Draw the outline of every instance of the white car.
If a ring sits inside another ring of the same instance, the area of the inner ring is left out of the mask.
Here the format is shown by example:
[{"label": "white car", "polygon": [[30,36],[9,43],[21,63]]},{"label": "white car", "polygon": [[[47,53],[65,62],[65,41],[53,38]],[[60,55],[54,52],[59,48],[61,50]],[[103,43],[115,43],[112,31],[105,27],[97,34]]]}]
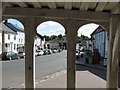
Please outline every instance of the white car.
[{"label": "white car", "polygon": [[44,53],[44,51],[40,50],[39,55],[43,55]]},{"label": "white car", "polygon": [[42,50],[38,50],[35,52],[35,56],[40,56],[44,54],[44,51]]}]

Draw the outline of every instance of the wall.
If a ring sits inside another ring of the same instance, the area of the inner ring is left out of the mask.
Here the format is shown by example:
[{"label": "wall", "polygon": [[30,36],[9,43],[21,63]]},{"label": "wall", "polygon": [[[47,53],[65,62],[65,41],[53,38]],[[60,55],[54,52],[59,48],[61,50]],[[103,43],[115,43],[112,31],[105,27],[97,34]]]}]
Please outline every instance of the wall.
[{"label": "wall", "polygon": [[[18,45],[24,45],[25,42],[25,38],[24,33],[22,33],[18,32],[17,34],[7,33],[5,35],[5,50],[8,51],[13,51],[17,52],[17,49]],[[0,52],[2,52],[2,33],[0,33]],[[8,35],[10,35],[10,39],[8,39]],[[16,40],[15,38],[16,36]]]},{"label": "wall", "polygon": [[25,43],[25,34],[21,32],[18,32],[16,36],[17,44],[18,45],[24,45]]},{"label": "wall", "polygon": [[[5,34],[5,50],[8,51],[17,51],[17,40],[15,38],[14,40],[14,36],[16,36],[16,34]],[[10,35],[10,39],[8,39],[8,35]]]},{"label": "wall", "polygon": [[105,55],[105,51],[106,37],[106,33],[107,32],[103,31],[98,33],[95,35],[95,46],[98,50],[101,56],[104,57]]}]

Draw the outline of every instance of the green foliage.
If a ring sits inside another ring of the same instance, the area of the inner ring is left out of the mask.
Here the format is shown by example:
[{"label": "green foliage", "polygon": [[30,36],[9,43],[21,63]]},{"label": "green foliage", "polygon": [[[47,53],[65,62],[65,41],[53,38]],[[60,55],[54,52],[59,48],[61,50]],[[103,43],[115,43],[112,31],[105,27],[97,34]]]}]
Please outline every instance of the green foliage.
[{"label": "green foliage", "polygon": [[77,43],[80,43],[85,40],[89,40],[90,38],[87,36],[85,36],[81,34],[80,38],[78,35],[77,38]]},{"label": "green foliage", "polygon": [[58,35],[58,39],[60,40],[64,37],[61,35],[62,34]]},{"label": "green foliage", "polygon": [[44,36],[45,40],[48,41],[50,40],[50,37],[45,35]]},{"label": "green foliage", "polygon": [[64,39],[62,38],[66,36],[59,34],[61,35],[56,36],[58,35],[54,35],[48,36],[44,35],[44,36],[46,40],[46,41],[53,40],[59,40]]},{"label": "green foliage", "polygon": [[50,40],[57,40],[58,36],[54,35],[53,34],[50,38],[52,39]]}]

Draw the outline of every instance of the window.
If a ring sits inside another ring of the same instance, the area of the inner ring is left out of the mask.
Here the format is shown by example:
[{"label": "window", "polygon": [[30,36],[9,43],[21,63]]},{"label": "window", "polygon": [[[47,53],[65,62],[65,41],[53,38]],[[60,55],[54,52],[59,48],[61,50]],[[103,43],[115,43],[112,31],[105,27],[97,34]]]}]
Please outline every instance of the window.
[{"label": "window", "polygon": [[5,44],[5,47],[8,47],[8,44]]},{"label": "window", "polygon": [[14,44],[14,51],[16,48],[16,44]]},{"label": "window", "polygon": [[16,40],[16,35],[14,35],[14,40]]},{"label": "window", "polygon": [[10,34],[8,34],[8,40],[10,40]]},{"label": "window", "polygon": [[20,40],[19,38],[19,42],[20,44]]}]

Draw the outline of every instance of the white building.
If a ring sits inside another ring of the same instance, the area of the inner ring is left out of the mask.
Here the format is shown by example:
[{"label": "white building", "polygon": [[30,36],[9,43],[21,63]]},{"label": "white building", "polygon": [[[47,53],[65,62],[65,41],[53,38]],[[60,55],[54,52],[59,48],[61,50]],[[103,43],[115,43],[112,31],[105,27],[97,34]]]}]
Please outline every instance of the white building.
[{"label": "white building", "polygon": [[[4,30],[4,42],[5,44],[4,45],[5,51],[14,51],[15,52],[20,51],[24,51],[25,50],[24,46],[25,48],[25,38],[24,29],[19,27],[20,26],[14,25],[6,21],[0,24],[2,24],[2,29],[0,31],[0,54],[2,51],[2,33]],[[35,40],[36,51],[38,49],[44,49],[45,39],[46,38],[44,38],[39,34],[37,32]]]},{"label": "white building", "polygon": [[5,21],[6,22],[1,23],[2,25],[2,30],[0,30],[1,31],[0,34],[0,52],[2,52],[2,39],[3,35],[2,37],[2,32],[4,32],[4,48],[5,50],[3,51],[12,51],[17,52],[17,49],[19,45],[24,45],[25,40],[24,42],[25,37],[23,31],[22,33],[22,28],[20,31],[20,27],[18,28],[17,28],[13,25],[12,24]]},{"label": "white building", "polygon": [[7,33],[6,35],[5,33],[5,51],[17,51],[17,45],[16,34],[11,34]]},{"label": "white building", "polygon": [[25,39],[25,34],[22,32],[18,32],[16,36],[17,44],[17,51],[24,51]]},{"label": "white building", "polygon": [[45,42],[45,38],[39,34],[37,32],[35,39],[35,50],[39,50],[44,49]]}]

